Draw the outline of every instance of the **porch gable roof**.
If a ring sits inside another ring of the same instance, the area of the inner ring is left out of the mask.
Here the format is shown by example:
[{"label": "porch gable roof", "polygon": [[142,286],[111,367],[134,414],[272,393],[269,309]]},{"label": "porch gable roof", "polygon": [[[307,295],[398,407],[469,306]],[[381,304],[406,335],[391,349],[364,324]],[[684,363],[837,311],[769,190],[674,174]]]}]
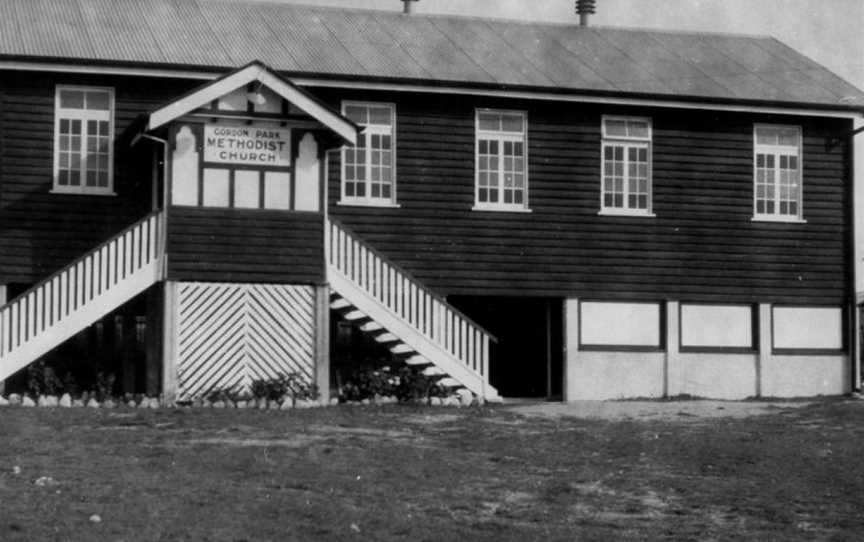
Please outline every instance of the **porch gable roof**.
[{"label": "porch gable roof", "polygon": [[192,112],[250,83],[258,82],[301,110],[337,134],[347,143],[355,145],[360,128],[356,124],[278,74],[260,61],[254,61],[246,65],[198,88],[153,111],[148,115],[145,130],[149,132]]}]

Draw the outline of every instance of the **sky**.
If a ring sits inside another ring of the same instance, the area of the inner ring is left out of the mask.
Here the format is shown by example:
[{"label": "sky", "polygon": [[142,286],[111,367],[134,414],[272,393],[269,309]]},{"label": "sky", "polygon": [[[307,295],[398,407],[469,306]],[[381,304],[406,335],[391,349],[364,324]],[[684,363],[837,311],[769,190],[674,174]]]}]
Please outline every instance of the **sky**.
[{"label": "sky", "polygon": [[[590,21],[593,25],[661,29],[688,30],[752,34],[773,36],[820,63],[864,90],[864,0],[597,0],[597,12]],[[560,22],[578,20],[574,13],[574,0],[420,0],[413,5],[416,13],[458,14]],[[274,0],[295,3],[402,10],[402,3],[398,0]]]}]

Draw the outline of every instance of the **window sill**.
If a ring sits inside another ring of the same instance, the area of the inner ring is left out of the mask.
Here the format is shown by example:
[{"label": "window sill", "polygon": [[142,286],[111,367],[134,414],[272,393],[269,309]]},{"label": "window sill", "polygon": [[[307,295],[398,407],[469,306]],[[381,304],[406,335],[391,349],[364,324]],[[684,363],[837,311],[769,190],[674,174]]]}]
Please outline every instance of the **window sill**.
[{"label": "window sill", "polygon": [[335,203],[339,206],[356,207],[363,207],[386,208],[401,208],[401,205],[390,201],[373,201],[355,200],[341,200]]},{"label": "window sill", "polygon": [[751,218],[751,222],[762,222],[779,223],[802,224],[806,224],[807,222],[805,219],[789,217],[771,216],[755,216]]},{"label": "window sill", "polygon": [[502,206],[480,205],[474,205],[471,210],[476,211],[502,212],[521,213],[530,213],[534,212],[529,208],[523,207],[508,207]]},{"label": "window sill", "polygon": [[652,218],[656,217],[656,214],[648,212],[627,210],[611,209],[601,209],[597,214],[600,216],[613,216],[645,218]]},{"label": "window sill", "polygon": [[74,190],[62,189],[55,188],[49,191],[49,193],[54,194],[74,195],[87,196],[117,196],[116,192],[109,190],[102,190],[98,191],[94,190]]}]

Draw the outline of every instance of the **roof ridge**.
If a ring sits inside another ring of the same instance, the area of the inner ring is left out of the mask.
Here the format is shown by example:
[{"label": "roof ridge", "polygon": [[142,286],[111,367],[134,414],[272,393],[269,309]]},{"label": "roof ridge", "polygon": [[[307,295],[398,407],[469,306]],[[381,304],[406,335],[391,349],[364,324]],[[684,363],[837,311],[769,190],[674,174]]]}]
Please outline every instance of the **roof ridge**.
[{"label": "roof ridge", "polygon": [[[581,27],[576,19],[571,22],[539,20],[526,20],[503,17],[487,16],[447,13],[433,13],[413,12],[407,17],[438,18],[447,18],[499,22],[530,26],[542,25],[553,27],[571,27],[577,30],[584,29],[616,30],[633,32],[682,35],[705,35],[752,38],[761,39],[773,39],[771,35],[715,31],[672,29],[650,28],[626,26],[600,25],[591,25],[587,27]],[[398,9],[387,9],[347,6],[311,4],[309,0],[203,0],[207,2],[214,2],[239,5],[258,4],[281,7],[287,6],[325,11],[358,12],[369,12],[394,16],[401,16],[405,15]]]}]

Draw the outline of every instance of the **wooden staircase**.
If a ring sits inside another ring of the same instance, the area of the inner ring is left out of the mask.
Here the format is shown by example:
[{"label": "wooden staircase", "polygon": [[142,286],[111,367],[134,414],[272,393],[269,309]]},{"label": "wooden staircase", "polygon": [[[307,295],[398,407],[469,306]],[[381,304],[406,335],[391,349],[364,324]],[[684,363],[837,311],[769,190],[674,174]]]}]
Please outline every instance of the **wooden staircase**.
[{"label": "wooden staircase", "polygon": [[465,388],[484,401],[501,401],[498,392],[488,382],[489,343],[495,338],[467,317],[333,219],[328,219],[328,279],[331,289],[331,308],[339,313],[411,365],[423,367],[425,375],[442,375],[441,384],[454,389]]},{"label": "wooden staircase", "polygon": [[164,223],[162,212],[156,212],[134,224],[0,308],[0,382],[26,366],[145,290],[161,279]]}]

